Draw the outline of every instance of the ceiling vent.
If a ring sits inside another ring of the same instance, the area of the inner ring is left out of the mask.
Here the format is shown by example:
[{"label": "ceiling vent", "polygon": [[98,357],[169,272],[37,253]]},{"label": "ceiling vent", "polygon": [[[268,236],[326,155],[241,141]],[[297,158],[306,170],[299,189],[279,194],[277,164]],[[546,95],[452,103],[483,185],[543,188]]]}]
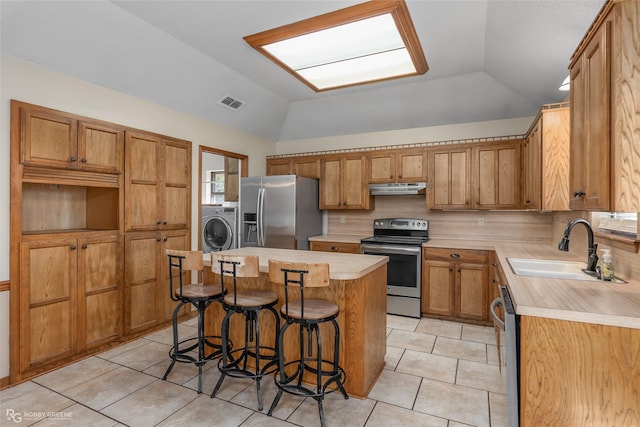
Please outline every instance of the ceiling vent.
[{"label": "ceiling vent", "polygon": [[237,110],[244,106],[245,102],[232,97],[226,94],[223,98],[218,101],[218,104],[222,105],[232,110]]}]

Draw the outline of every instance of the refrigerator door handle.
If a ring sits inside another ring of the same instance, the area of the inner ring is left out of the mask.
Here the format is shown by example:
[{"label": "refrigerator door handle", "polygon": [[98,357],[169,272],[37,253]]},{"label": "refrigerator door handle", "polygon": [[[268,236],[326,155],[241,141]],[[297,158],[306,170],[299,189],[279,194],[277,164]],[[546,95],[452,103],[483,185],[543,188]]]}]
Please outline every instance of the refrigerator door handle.
[{"label": "refrigerator door handle", "polygon": [[259,247],[264,246],[264,203],[265,191],[263,187],[258,190],[257,215],[256,221],[257,227],[257,243]]}]

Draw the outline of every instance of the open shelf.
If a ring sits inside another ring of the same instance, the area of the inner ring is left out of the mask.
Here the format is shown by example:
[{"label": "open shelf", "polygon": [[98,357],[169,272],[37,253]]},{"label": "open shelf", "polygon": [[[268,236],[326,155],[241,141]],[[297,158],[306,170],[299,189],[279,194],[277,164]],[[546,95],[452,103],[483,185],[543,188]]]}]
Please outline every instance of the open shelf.
[{"label": "open shelf", "polygon": [[119,188],[90,187],[54,184],[23,183],[22,194],[22,231],[24,235],[100,230],[119,230]]}]

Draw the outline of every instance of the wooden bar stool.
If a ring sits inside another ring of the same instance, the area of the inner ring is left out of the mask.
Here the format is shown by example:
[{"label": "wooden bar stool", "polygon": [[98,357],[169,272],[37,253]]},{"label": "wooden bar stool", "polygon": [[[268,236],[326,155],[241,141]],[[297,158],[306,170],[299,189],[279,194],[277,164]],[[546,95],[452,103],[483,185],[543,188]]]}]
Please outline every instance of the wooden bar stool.
[{"label": "wooden bar stool", "polygon": [[[224,309],[226,313],[221,325],[222,349],[222,355],[218,365],[220,377],[210,397],[215,397],[226,376],[254,379],[256,385],[258,404],[258,410],[262,410],[263,406],[260,380],[266,375],[273,373],[277,367],[277,350],[275,346],[278,341],[280,318],[274,307],[278,304],[278,296],[273,292],[265,290],[242,290],[237,287],[237,277],[259,277],[259,265],[257,256],[236,256],[213,253],[212,258],[212,271],[220,275],[222,289],[225,294],[222,300]],[[228,342],[230,318],[235,314],[242,314],[245,319],[244,347],[231,350],[224,344]],[[269,347],[261,344],[259,315],[264,309],[274,315],[274,347]],[[227,287],[225,277],[232,277],[230,291],[226,293]],[[247,364],[251,358],[253,367]]]},{"label": "wooden bar stool", "polygon": [[[171,362],[162,379],[166,380],[176,362],[193,363],[198,367],[198,393],[202,393],[202,367],[208,361],[220,356],[222,348],[220,336],[204,336],[204,314],[207,307],[215,301],[219,301],[223,294],[221,285],[206,285],[201,282],[203,273],[203,254],[199,251],[186,251],[166,249],[169,262],[169,282],[170,298],[178,303],[173,313],[173,346],[169,352]],[[185,304],[192,304],[197,310],[197,337],[179,340],[178,333],[178,313]],[[199,283],[190,283],[192,270],[198,272]],[[178,286],[174,286],[174,275],[177,271],[179,281]],[[205,355],[206,346],[213,350],[209,355]],[[184,277],[189,274],[189,284],[184,284]],[[198,350],[197,357],[191,353],[194,349]]]},{"label": "wooden bar stool", "polygon": [[[322,403],[325,395],[340,389],[346,400],[348,395],[344,388],[345,372],[339,365],[339,353],[340,331],[336,319],[339,313],[339,307],[331,301],[320,299],[304,299],[305,288],[324,287],[329,286],[329,264],[307,264],[269,260],[269,274],[271,282],[285,286],[285,302],[280,309],[285,321],[279,333],[278,348],[279,356],[278,371],[275,376],[275,383],[279,389],[267,415],[271,415],[279,402],[283,392],[305,397],[310,397],[317,400],[321,424],[324,427],[325,421]],[[283,345],[287,329],[293,324],[299,325],[299,350],[298,359],[286,360]],[[322,359],[322,340],[319,325],[326,322],[332,323],[334,331],[334,343],[333,360]],[[303,384],[304,372],[310,372],[315,378],[315,384],[311,387]],[[299,299],[292,300],[292,292],[298,293],[299,289]],[[315,349],[312,338],[315,333]]]}]

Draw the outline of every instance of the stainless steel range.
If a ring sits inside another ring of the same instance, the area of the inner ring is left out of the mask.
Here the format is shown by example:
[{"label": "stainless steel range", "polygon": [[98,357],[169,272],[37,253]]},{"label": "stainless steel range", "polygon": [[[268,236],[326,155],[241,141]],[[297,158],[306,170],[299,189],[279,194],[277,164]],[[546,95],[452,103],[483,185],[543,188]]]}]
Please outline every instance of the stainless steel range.
[{"label": "stainless steel range", "polygon": [[387,267],[387,313],[419,318],[421,317],[421,263],[422,243],[429,241],[428,221],[423,219],[399,218],[375,219],[373,224],[374,236],[361,240],[361,253],[366,254],[389,256]]}]

